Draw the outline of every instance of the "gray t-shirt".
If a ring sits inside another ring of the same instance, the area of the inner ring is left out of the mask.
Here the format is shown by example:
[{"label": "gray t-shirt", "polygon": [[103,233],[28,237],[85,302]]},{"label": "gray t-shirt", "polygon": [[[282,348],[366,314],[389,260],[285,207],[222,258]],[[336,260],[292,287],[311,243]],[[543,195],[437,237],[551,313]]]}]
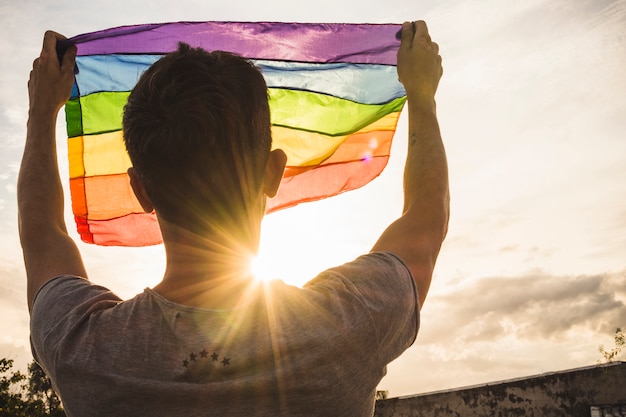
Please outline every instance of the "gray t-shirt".
[{"label": "gray t-shirt", "polygon": [[185,416],[369,416],[373,414],[375,390],[389,363],[413,343],[419,326],[419,308],[415,285],[406,266],[395,255],[379,252],[362,256],[347,264],[325,271],[301,288],[289,286],[279,281],[256,285],[232,310],[213,310],[184,306],[171,302],[149,289],[129,300],[123,301],[107,289],[79,277],[61,276],[45,284],[36,296],[31,316],[31,339],[35,356],[52,380],[69,416]]}]

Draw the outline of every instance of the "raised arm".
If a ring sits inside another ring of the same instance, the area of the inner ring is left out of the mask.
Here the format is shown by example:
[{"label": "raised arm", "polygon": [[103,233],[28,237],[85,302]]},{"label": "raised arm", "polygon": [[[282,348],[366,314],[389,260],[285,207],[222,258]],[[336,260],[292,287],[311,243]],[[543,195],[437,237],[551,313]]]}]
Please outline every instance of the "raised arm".
[{"label": "raised arm", "polygon": [[422,21],[403,23],[401,45],[398,54],[398,75],[406,90],[408,101],[409,130],[408,153],[404,175],[404,207],[402,216],[388,227],[373,248],[374,251],[388,251],[394,253],[404,261],[411,271],[417,286],[420,300],[420,307],[424,303],[430,284],[434,267],[441,245],[446,234],[449,216],[449,194],[447,161],[436,115],[435,94],[442,73],[441,58],[438,54],[438,45],[431,41],[426,24]]},{"label": "raised arm", "polygon": [[66,52],[60,65],[56,51],[57,42],[66,38],[49,30],[44,37],[43,47],[40,56],[34,61],[28,85],[29,95],[29,113],[25,146],[18,178],[17,193],[20,238],[26,268],[28,305],[30,310],[36,292],[46,282],[57,275],[69,274],[87,277],[79,251],[73,241],[68,235],[64,219],[63,191],[59,175],[56,151],[56,137],[55,130],[57,114],[60,109],[69,98],[72,86],[76,48],[71,46]]}]

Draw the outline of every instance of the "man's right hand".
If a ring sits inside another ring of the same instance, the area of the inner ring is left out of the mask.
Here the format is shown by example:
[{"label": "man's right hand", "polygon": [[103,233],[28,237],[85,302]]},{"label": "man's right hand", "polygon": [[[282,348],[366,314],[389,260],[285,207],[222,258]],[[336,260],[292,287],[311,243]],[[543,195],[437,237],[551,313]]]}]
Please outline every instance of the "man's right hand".
[{"label": "man's right hand", "polygon": [[56,48],[58,42],[67,38],[53,31],[47,31],[44,36],[43,46],[40,56],[34,60],[28,84],[30,117],[54,117],[69,98],[74,80],[74,69],[76,54],[76,46],[67,47],[60,64]]},{"label": "man's right hand", "polygon": [[399,79],[405,87],[410,105],[418,105],[422,104],[429,105],[434,104],[434,97],[443,71],[441,56],[439,56],[439,46],[431,40],[426,24],[423,20],[414,22],[405,22],[402,27],[401,44],[398,54],[397,68]]}]

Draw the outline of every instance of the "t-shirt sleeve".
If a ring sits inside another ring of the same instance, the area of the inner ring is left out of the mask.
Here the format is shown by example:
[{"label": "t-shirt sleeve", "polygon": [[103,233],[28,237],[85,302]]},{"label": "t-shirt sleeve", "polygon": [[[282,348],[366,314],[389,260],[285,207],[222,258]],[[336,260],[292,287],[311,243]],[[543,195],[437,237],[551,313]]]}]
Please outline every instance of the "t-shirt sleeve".
[{"label": "t-shirt sleeve", "polygon": [[55,365],[55,360],[58,356],[58,350],[63,338],[67,337],[78,327],[85,323],[91,315],[114,306],[121,302],[120,298],[106,288],[92,283],[83,278],[72,276],[59,276],[47,282],[36,294],[31,313],[30,327],[31,333],[31,344],[34,357],[49,374],[54,373]]},{"label": "t-shirt sleeve", "polygon": [[326,294],[332,309],[338,320],[345,320],[348,326],[355,326],[361,329],[362,342],[372,346],[381,363],[389,363],[414,343],[419,327],[419,300],[416,287],[410,271],[401,259],[389,252],[374,252],[362,256],[351,262],[324,272],[308,283],[304,287]]}]

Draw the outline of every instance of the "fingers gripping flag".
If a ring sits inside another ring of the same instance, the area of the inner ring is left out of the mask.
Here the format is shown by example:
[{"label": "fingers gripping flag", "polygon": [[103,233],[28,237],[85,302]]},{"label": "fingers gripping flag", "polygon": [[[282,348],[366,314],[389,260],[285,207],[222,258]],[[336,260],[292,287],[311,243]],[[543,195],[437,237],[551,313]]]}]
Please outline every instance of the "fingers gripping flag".
[{"label": "fingers gripping flag", "polygon": [[392,138],[407,95],[396,77],[396,56],[400,43],[396,35],[402,26],[395,24],[328,24],[216,22],[178,22],[121,27],[80,35],[69,40],[77,46],[77,72],[71,97],[65,108],[67,126],[72,206],[78,230],[83,241],[100,245],[143,246],[161,243],[161,237],[155,214],[143,212],[131,189],[127,172],[131,164],[123,143],[122,114],[128,95],[144,71],[166,53],[177,49],[178,41],[211,51],[222,50],[237,53],[251,60],[261,71],[268,86],[274,148],[283,148],[289,159],[277,196],[268,201],[268,211],[274,211],[308,201],[318,200],[363,186],[379,175],[388,161]]}]

